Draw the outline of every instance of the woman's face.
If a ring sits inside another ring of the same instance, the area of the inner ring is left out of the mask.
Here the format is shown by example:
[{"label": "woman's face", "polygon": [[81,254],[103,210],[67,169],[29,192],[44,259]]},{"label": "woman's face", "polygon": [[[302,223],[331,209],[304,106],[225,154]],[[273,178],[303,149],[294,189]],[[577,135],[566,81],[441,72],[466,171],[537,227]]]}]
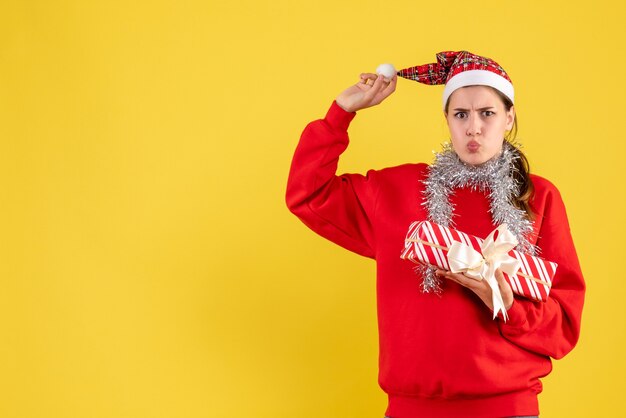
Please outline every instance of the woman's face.
[{"label": "woman's face", "polygon": [[463,162],[473,165],[479,165],[493,158],[501,153],[503,141],[506,131],[511,130],[513,126],[515,112],[513,107],[507,112],[500,97],[492,88],[484,86],[471,86],[456,89],[450,97],[446,117],[450,133],[453,148]]}]

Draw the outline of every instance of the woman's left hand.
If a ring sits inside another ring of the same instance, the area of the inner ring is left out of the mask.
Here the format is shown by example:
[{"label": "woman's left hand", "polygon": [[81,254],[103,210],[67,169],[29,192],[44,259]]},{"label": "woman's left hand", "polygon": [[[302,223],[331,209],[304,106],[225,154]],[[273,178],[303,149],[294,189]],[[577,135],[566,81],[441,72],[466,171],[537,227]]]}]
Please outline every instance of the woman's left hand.
[{"label": "woman's left hand", "polygon": [[[439,276],[457,283],[471,290],[493,311],[492,290],[486,280],[476,280],[465,275],[442,270],[437,270],[436,273]],[[504,304],[504,305],[507,310],[512,306],[514,299],[513,293],[511,287],[505,279],[500,269],[495,270],[495,276],[497,280]]]}]

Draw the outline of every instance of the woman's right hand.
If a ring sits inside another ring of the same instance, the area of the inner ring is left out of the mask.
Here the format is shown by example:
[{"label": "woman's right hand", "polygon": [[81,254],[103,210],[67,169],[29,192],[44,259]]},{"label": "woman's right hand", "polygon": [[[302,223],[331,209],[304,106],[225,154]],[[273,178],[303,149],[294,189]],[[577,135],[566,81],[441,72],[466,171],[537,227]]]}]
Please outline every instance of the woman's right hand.
[{"label": "woman's right hand", "polygon": [[361,81],[345,90],[337,96],[336,101],[340,107],[349,112],[355,112],[359,110],[379,104],[395,91],[397,80],[397,74],[389,81],[383,76],[370,73],[364,73],[360,75]]}]

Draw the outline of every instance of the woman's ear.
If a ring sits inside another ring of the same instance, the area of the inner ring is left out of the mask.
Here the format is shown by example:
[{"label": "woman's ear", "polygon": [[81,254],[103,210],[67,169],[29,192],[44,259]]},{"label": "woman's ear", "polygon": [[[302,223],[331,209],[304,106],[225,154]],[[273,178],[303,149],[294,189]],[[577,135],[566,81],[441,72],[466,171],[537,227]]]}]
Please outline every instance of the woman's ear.
[{"label": "woman's ear", "polygon": [[513,126],[515,119],[515,107],[513,106],[512,105],[509,111],[507,111],[506,130],[509,131],[513,128]]}]

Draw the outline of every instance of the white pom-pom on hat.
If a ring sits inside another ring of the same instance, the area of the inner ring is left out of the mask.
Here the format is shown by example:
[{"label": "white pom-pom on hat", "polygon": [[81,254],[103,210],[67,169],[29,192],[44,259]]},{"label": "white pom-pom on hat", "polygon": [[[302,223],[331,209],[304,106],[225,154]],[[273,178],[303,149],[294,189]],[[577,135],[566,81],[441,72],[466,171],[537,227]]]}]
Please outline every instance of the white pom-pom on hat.
[{"label": "white pom-pom on hat", "polygon": [[392,64],[388,63],[383,63],[378,66],[376,70],[376,73],[382,75],[386,78],[389,79],[393,78],[396,74],[397,72],[395,68]]}]

